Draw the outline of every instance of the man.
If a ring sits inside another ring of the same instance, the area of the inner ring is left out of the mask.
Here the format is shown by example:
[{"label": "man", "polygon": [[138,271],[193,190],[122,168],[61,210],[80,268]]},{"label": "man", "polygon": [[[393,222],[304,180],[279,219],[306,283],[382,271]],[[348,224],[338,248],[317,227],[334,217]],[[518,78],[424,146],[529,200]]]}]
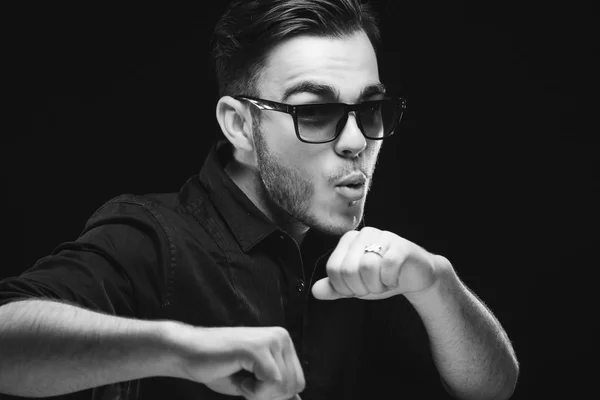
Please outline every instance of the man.
[{"label": "man", "polygon": [[191,178],[178,194],[119,196],[104,205],[91,217],[79,239],[64,244],[19,277],[4,280],[0,285],[0,393],[39,397],[64,395],[99,398],[144,398],[219,399],[234,395],[252,399],[308,399],[412,397],[411,385],[424,392],[432,385],[441,385],[457,399],[506,399],[514,392],[519,367],[509,340],[496,319],[459,280],[450,262],[396,235],[364,224],[363,209],[382,142],[397,129],[406,102],[387,95],[379,78],[377,62],[378,31],[371,9],[355,0],[233,0],[215,29],[214,54],[221,95],[215,114],[226,140],[215,144],[200,174]]}]

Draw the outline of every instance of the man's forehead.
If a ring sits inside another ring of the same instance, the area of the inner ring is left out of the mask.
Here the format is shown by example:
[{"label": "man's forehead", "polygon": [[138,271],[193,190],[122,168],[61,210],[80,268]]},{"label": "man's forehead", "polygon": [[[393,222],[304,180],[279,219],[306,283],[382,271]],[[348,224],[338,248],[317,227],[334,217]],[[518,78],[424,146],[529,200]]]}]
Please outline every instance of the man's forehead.
[{"label": "man's forehead", "polygon": [[350,95],[350,92],[360,93],[366,86],[379,84],[377,61],[375,52],[368,38],[364,32],[360,31],[354,34],[338,38],[331,37],[300,36],[288,40],[278,45],[269,52],[261,77],[261,91],[265,95],[276,96],[281,99],[299,87],[306,86],[319,86],[324,89],[329,88],[341,96]]}]

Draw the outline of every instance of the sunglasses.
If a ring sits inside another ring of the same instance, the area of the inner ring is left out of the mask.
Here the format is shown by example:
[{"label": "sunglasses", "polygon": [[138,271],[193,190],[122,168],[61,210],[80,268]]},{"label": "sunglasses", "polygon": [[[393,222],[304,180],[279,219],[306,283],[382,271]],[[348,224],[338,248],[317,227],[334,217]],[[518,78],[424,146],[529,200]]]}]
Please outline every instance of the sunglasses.
[{"label": "sunglasses", "polygon": [[233,96],[238,100],[247,102],[261,110],[282,112],[292,115],[297,136],[300,141],[308,143],[325,143],[333,141],[339,136],[346,125],[350,111],[354,113],[358,127],[365,137],[372,140],[381,140],[392,135],[400,122],[406,106],[406,100],[402,98],[386,98],[378,100],[366,101],[355,104],[333,103],[292,105],[246,96]]}]

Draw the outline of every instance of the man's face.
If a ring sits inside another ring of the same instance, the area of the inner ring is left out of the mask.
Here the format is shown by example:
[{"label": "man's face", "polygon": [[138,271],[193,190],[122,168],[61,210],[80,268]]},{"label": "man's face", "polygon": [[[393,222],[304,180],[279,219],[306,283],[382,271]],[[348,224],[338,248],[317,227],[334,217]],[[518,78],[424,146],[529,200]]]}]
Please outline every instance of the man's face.
[{"label": "man's face", "polygon": [[[330,234],[340,235],[357,227],[362,218],[367,194],[382,142],[364,138],[357,125],[354,114],[350,114],[345,127],[335,141],[321,144],[304,143],[297,138],[291,114],[261,110],[261,126],[255,126],[256,159],[262,187],[268,201],[302,224]],[[382,98],[382,93],[361,98],[361,93],[366,88],[380,83],[375,52],[366,34],[362,31],[340,38],[323,38],[304,36],[291,39],[274,48],[270,53],[259,84],[260,96],[264,99],[296,105],[300,104],[338,102],[353,104],[363,101]],[[306,89],[284,98],[285,91],[303,82],[329,86],[335,89],[334,94]],[[363,174],[367,179],[366,184],[358,190],[336,185],[345,178],[356,173]]]}]

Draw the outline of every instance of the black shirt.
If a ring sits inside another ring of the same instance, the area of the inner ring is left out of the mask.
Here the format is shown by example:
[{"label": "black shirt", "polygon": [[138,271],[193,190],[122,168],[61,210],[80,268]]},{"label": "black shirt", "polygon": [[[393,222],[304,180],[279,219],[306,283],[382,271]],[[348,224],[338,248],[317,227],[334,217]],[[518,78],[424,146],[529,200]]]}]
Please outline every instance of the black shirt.
[{"label": "black shirt", "polygon": [[[199,175],[192,176],[177,194],[122,195],[107,202],[92,215],[80,236],[74,241],[64,243],[19,276],[0,281],[0,305],[22,298],[40,298],[57,299],[108,314],[147,320],[168,319],[205,327],[246,326],[283,326],[289,331],[305,374],[306,390],[300,395],[305,400],[318,399],[413,398],[413,393],[422,395],[432,388],[441,389],[441,384],[430,354],[427,334],[417,313],[403,296],[377,301],[350,299],[323,301],[313,298],[310,289],[313,283],[326,276],[325,264],[339,239],[310,229],[300,249],[294,240],[266,217],[225,173],[224,167],[232,155],[231,144],[222,140],[213,146]],[[96,388],[66,396],[62,398],[125,399],[142,399],[152,397],[168,399],[231,399],[192,381],[162,377],[144,379]]]}]

